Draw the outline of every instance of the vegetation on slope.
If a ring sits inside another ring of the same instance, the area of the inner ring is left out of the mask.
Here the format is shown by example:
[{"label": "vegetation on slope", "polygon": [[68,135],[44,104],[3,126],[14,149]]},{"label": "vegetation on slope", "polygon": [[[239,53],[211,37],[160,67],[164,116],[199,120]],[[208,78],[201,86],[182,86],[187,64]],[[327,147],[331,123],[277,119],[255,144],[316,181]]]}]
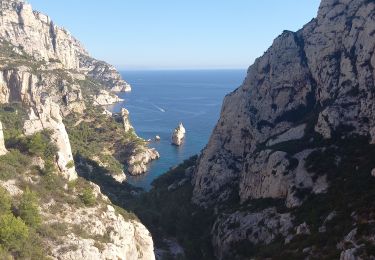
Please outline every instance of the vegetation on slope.
[{"label": "vegetation on slope", "polygon": [[[375,178],[370,174],[375,165],[373,158],[375,151],[375,145],[370,145],[366,137],[354,136],[342,138],[339,134],[331,140],[317,145],[316,150],[307,158],[306,166],[313,178],[318,175],[327,174],[330,186],[326,193],[315,195],[308,191],[300,195],[306,200],[302,206],[292,209],[287,209],[282,201],[269,199],[251,200],[243,204],[233,201],[225,205],[221,205],[218,212],[200,209],[191,203],[192,187],[189,181],[182,181],[187,178],[185,170],[194,164],[195,158],[190,159],[154,181],[151,191],[132,196],[132,188],[125,184],[120,185],[103,180],[92,180],[103,187],[104,192],[116,201],[118,205],[131,209],[150,230],[158,248],[169,248],[165,243],[165,238],[176,238],[185,250],[185,259],[214,259],[210,234],[214,220],[218,214],[238,211],[255,212],[270,207],[277,207],[279,212],[291,212],[296,226],[304,222],[309,225],[311,235],[296,235],[289,243],[285,243],[285,238],[276,238],[270,245],[255,245],[245,240],[233,245],[233,250],[236,254],[236,259],[247,259],[251,257],[258,259],[301,259],[313,255],[321,259],[338,259],[342,250],[339,246],[347,234],[355,228],[359,228],[354,242],[345,242],[343,248],[348,249],[360,246],[358,253],[364,260],[375,254],[375,246],[370,235],[375,231],[373,215],[375,211],[375,203],[373,199],[375,195]],[[325,222],[328,215],[334,211],[336,215],[332,221]],[[326,232],[318,231],[325,224]]]},{"label": "vegetation on slope", "polygon": [[126,202],[130,208],[150,230],[156,243],[159,248],[168,248],[165,244],[164,238],[170,238],[177,239],[178,243],[183,246],[186,259],[214,259],[211,243],[210,228],[213,223],[213,212],[210,210],[204,210],[191,203],[192,191],[192,187],[189,177],[186,176],[186,170],[190,167],[194,166],[197,158],[193,157],[156,179],[153,183],[153,187],[148,193],[143,193],[134,200]]},{"label": "vegetation on slope", "polygon": [[[55,165],[56,147],[52,144],[49,131],[43,131],[30,136],[25,136],[18,130],[24,123],[24,111],[16,104],[0,106],[0,119],[3,123],[6,146],[10,152],[0,158],[0,259],[44,259],[50,254],[50,241],[59,241],[71,233],[79,237],[95,239],[97,244],[110,242],[106,238],[92,235],[71,223],[66,223],[56,216],[67,214],[67,210],[77,210],[81,208],[94,207],[99,209],[109,203],[94,195],[93,187],[83,178],[68,183],[63,177],[59,175]],[[117,209],[118,213],[124,215],[128,220],[131,214],[122,209]],[[12,193],[2,188],[1,186],[7,187]],[[55,215],[55,219],[50,219],[50,214]]]},{"label": "vegetation on slope", "polygon": [[134,132],[125,133],[121,119],[121,118],[116,119],[103,114],[103,108],[89,106],[83,115],[72,114],[65,118],[64,123],[66,125],[72,147],[73,154],[80,158],[81,164],[85,159],[87,164],[88,163],[95,161],[103,167],[107,169],[107,173],[112,176],[124,174],[123,172],[126,159],[130,156],[137,147],[141,147],[146,144],[143,139],[136,136]]}]

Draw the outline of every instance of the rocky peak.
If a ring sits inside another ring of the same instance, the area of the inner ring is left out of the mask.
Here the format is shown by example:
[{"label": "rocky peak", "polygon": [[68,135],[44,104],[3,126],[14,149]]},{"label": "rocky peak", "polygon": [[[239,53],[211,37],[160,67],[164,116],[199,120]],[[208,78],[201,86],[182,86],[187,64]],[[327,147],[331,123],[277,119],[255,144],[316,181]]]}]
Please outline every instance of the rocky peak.
[{"label": "rocky peak", "polygon": [[68,69],[75,69],[79,68],[78,53],[86,52],[79,42],[66,30],[58,27],[53,23],[49,17],[38,12],[34,12],[30,4],[23,1],[12,0],[14,1],[1,1],[2,8],[0,24],[0,34],[1,38],[8,41],[14,45],[22,48],[27,53],[39,59],[47,61],[55,60],[60,62]]},{"label": "rocky peak", "polygon": [[91,57],[79,41],[75,38],[65,29],[57,26],[48,16],[33,10],[30,4],[21,0],[4,0],[0,2],[1,6],[0,21],[0,38],[4,41],[6,41],[18,48],[21,53],[23,52],[37,59],[45,62],[50,66],[61,66],[65,69],[74,70],[78,70],[93,78],[101,83],[110,90],[117,91],[131,91],[130,85],[123,80],[115,68],[105,62],[97,60]]}]

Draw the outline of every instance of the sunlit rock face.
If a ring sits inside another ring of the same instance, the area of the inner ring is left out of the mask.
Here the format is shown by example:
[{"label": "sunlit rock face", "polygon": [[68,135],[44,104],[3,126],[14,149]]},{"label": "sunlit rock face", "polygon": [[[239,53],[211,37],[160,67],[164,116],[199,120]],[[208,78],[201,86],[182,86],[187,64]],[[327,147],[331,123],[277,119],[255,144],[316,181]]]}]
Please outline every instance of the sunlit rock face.
[{"label": "sunlit rock face", "polygon": [[185,137],[186,131],[182,123],[180,123],[177,128],[174,129],[172,136],[172,144],[178,146],[182,145],[183,142]]},{"label": "sunlit rock face", "polygon": [[75,180],[78,178],[74,165],[74,160],[68,134],[63,123],[59,106],[51,101],[47,94],[43,93],[39,99],[36,99],[35,106],[36,107],[30,108],[29,119],[25,122],[24,131],[27,136],[44,130],[48,130],[52,131],[52,140],[58,149],[56,161],[58,167],[63,176],[70,181]]},{"label": "sunlit rock face", "polygon": [[67,30],[57,27],[49,17],[33,10],[30,4],[23,1],[13,0],[4,0],[0,2],[2,11],[0,26],[0,37],[16,46],[22,46],[24,51],[33,56],[47,61],[52,60],[59,60],[65,68],[71,69],[75,69],[79,68],[79,53],[86,53],[81,44],[75,39],[71,35]]},{"label": "sunlit rock face", "polygon": [[5,146],[4,136],[3,131],[3,127],[1,121],[0,124],[0,156],[4,155],[8,152]]},{"label": "sunlit rock face", "polygon": [[[263,197],[276,197],[285,198],[290,197],[298,172],[295,167],[302,159],[287,154],[281,155],[270,155],[275,152],[270,148],[286,142],[306,138],[308,133],[312,135],[311,130],[327,139],[342,128],[349,129],[351,133],[371,136],[371,142],[375,142],[374,72],[375,60],[374,50],[375,44],[375,3],[371,1],[326,0],[321,3],[317,17],[297,32],[284,31],[262,57],[258,58],[248,70],[247,76],[241,87],[225,97],[219,121],[206,148],[200,158],[194,180],[194,202],[205,207],[226,200],[234,194],[240,196],[241,200]],[[280,158],[281,164],[272,165],[275,158]],[[267,177],[273,171],[277,172],[273,177]],[[287,167],[294,160],[293,167]],[[255,165],[263,165],[259,169]],[[283,164],[285,169],[280,169]]]},{"label": "sunlit rock face", "polygon": [[[208,144],[200,156],[193,178],[193,202],[203,207],[219,209],[223,205],[230,205],[234,201],[243,205],[259,199],[270,199],[280,201],[289,209],[297,207],[304,203],[302,193],[314,194],[325,193],[330,185],[324,171],[314,176],[307,171],[306,160],[320,142],[328,142],[354,135],[368,137],[370,143],[375,143],[375,98],[374,94],[375,66],[375,2],[366,0],[323,0],[316,18],[310,22],[297,32],[285,31],[275,39],[271,47],[249,68],[242,86],[226,96],[223,104],[220,118],[211,136]],[[262,212],[242,211],[240,210],[217,218],[212,234],[216,255],[223,259],[228,259],[228,255],[236,250],[230,246],[238,241],[249,241],[254,244],[268,244],[264,239],[254,239],[252,229],[246,224],[256,222],[256,216],[260,215],[266,220],[263,224],[278,218],[278,212],[269,217]],[[279,228],[271,228],[269,236],[289,237],[287,233],[280,232]],[[347,251],[342,253],[342,259],[347,259],[353,252]]]},{"label": "sunlit rock face", "polygon": [[7,41],[27,54],[39,60],[52,64],[58,68],[62,68],[72,70],[78,70],[98,81],[110,90],[118,92],[127,91],[131,90],[130,85],[122,79],[120,75],[114,67],[102,61],[97,60],[91,57],[80,42],[75,38],[65,29],[57,26],[48,16],[33,10],[31,5],[21,0],[2,0],[0,3],[1,8],[0,21],[0,37],[3,41]]},{"label": "sunlit rock face", "polygon": [[[67,193],[70,198],[79,199],[81,195],[74,189],[68,191],[68,185],[78,178],[68,134],[63,121],[71,114],[84,114],[87,106],[92,106],[96,99],[96,106],[121,101],[109,91],[130,91],[130,86],[121,77],[113,66],[90,57],[81,44],[64,29],[55,25],[48,16],[32,10],[31,6],[22,0],[0,0],[0,105],[18,103],[28,113],[24,116],[22,129],[25,136],[30,136],[42,131],[48,131],[51,136],[51,141],[57,148],[56,154],[51,161],[56,167],[55,173],[61,176],[62,185],[55,191],[58,195]],[[87,185],[91,185],[98,203],[90,207],[80,207],[62,199],[57,202],[52,197],[49,203],[41,203],[40,207],[43,218],[43,225],[53,223],[70,226],[79,225],[85,230],[85,235],[72,233],[62,235],[56,240],[47,236],[43,238],[43,243],[49,248],[48,257],[52,259],[138,259],[151,260],[155,259],[153,241],[149,232],[138,220],[125,217],[115,210],[108,198],[102,194],[99,187],[87,181],[79,180]],[[6,181],[0,181],[0,185],[13,196],[19,197],[27,185],[38,185],[38,178],[28,178],[20,175]],[[4,144],[3,127],[0,122],[0,157],[8,152]],[[46,162],[41,158],[33,158],[32,166],[42,170]],[[108,237],[105,243],[99,246],[96,237]],[[59,208],[58,214],[54,209]],[[23,178],[21,182],[18,178]]]}]

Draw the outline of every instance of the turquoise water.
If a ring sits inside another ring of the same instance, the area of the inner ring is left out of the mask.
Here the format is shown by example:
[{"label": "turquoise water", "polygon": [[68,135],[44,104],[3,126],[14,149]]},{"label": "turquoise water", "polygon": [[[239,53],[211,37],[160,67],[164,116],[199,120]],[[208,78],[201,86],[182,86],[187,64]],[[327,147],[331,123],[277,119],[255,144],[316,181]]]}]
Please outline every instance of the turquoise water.
[{"label": "turquoise water", "polygon": [[[120,73],[132,86],[132,93],[122,93],[118,96],[126,100],[122,103],[116,104],[112,110],[117,113],[122,107],[126,107],[130,112],[130,119],[138,135],[145,139],[153,139],[158,134],[161,138],[160,142],[152,142],[149,146],[157,148],[162,158],[151,163],[146,174],[136,177],[128,176],[128,182],[136,186],[149,189],[152,181],[156,178],[184,160],[200,152],[207,143],[210,135],[219,117],[222,103],[224,96],[240,86],[246,74],[245,70],[202,70],[200,71],[129,71]],[[171,135],[173,130],[179,122],[183,123],[187,131],[184,144],[180,147],[171,145]]]}]

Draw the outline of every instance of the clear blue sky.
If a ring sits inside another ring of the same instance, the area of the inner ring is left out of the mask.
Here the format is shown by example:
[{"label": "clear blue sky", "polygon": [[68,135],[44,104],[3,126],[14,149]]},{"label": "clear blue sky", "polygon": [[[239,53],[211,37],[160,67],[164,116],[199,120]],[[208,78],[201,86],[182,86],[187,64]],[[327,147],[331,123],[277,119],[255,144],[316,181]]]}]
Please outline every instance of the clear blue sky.
[{"label": "clear blue sky", "polygon": [[80,40],[93,56],[106,61],[116,66],[120,69],[211,68],[246,68],[269,47],[273,40],[277,36],[285,29],[295,31],[316,16],[320,0],[142,0],[29,0],[35,9],[47,14],[60,26],[64,27]]}]

